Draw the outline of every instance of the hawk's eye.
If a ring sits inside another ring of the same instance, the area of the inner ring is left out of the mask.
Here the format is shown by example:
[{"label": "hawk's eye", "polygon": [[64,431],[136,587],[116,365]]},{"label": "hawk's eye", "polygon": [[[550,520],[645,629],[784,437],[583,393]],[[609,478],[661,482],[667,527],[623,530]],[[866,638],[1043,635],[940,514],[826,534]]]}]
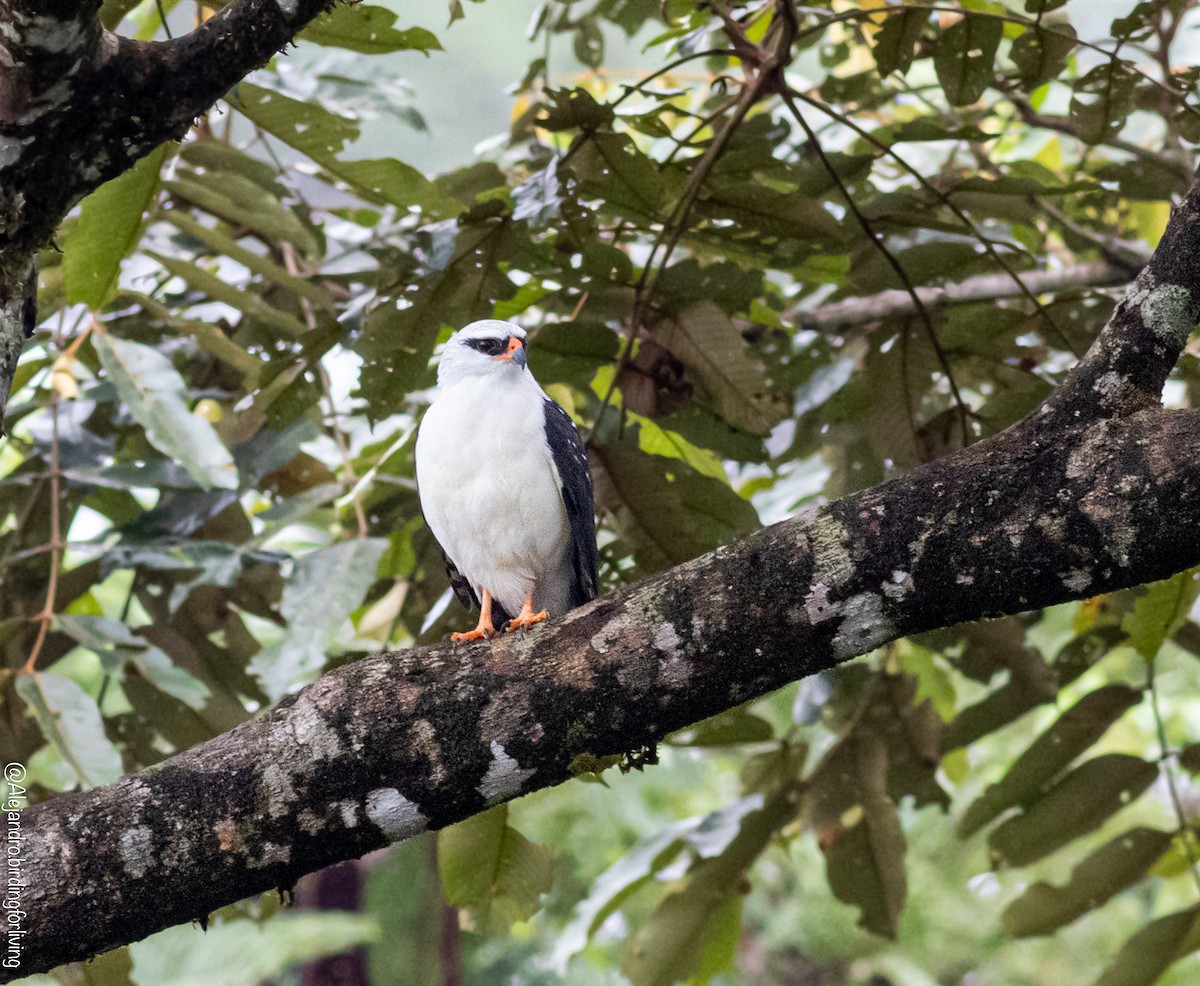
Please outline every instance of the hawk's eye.
[{"label": "hawk's eye", "polygon": [[491,338],[472,341],[472,346],[485,355],[494,356],[501,354],[505,348],[504,343],[500,340]]}]

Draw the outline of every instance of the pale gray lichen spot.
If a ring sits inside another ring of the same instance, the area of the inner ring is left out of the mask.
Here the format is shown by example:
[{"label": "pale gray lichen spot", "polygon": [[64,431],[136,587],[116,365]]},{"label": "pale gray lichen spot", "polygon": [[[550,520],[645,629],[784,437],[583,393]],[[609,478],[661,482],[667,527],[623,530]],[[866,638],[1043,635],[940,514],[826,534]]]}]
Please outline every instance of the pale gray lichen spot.
[{"label": "pale gray lichen spot", "polygon": [[1082,592],[1093,582],[1092,575],[1088,572],[1081,569],[1073,569],[1062,575],[1060,577],[1064,586],[1072,592]]},{"label": "pale gray lichen spot", "polygon": [[1099,376],[1094,382],[1092,389],[1103,398],[1112,399],[1122,390],[1125,384],[1125,379],[1123,375],[1115,371],[1109,371]]},{"label": "pale gray lichen spot", "polygon": [[141,878],[151,866],[152,832],[148,827],[139,825],[122,832],[120,839],[120,851],[126,872],[133,878]]},{"label": "pale gray lichen spot", "polygon": [[261,855],[247,860],[247,866],[251,868],[264,868],[271,865],[290,863],[291,847],[269,842],[264,842]]},{"label": "pale gray lichen spot", "polygon": [[478,788],[479,793],[490,804],[495,799],[514,795],[519,793],[524,782],[536,772],[534,769],[521,768],[519,764],[504,748],[499,742],[493,739],[490,743],[492,760]]},{"label": "pale gray lichen spot", "polygon": [[599,654],[607,653],[610,643],[618,639],[624,628],[624,620],[619,616],[608,621],[590,640],[591,647]]},{"label": "pale gray lichen spot", "polygon": [[300,829],[310,836],[316,836],[325,826],[325,821],[313,811],[308,808],[303,808],[297,816],[297,823]]},{"label": "pale gray lichen spot", "polygon": [[357,827],[359,821],[358,814],[358,806],[356,802],[349,799],[333,803],[332,807],[336,808],[339,812],[342,823],[345,828],[351,829]]},{"label": "pale gray lichen spot", "polygon": [[655,632],[654,643],[656,650],[673,656],[678,654],[681,641],[674,626],[669,623],[665,623]]},{"label": "pale gray lichen spot", "polygon": [[378,827],[389,841],[400,841],[427,829],[427,822],[415,803],[406,798],[395,788],[379,788],[369,792],[366,799],[365,812],[368,819]]},{"label": "pale gray lichen spot", "polygon": [[276,0],[277,5],[280,10],[286,17],[290,18],[295,16],[297,8],[297,0]]},{"label": "pale gray lichen spot", "polygon": [[341,745],[338,735],[322,718],[316,708],[306,701],[302,700],[293,707],[289,722],[296,742],[302,746],[307,747],[314,760],[331,759],[341,754]]},{"label": "pale gray lichen spot", "polygon": [[956,574],[955,580],[956,584],[968,586],[973,585],[975,581],[974,575],[960,572]]},{"label": "pale gray lichen spot", "polygon": [[1076,449],[1072,451],[1068,459],[1065,472],[1067,479],[1080,479],[1095,476],[1097,464],[1103,460],[1105,452],[1110,450],[1111,444],[1106,423],[1102,423],[1090,431],[1084,438]]},{"label": "pale gray lichen spot", "polygon": [[872,593],[860,593],[849,598],[842,605],[843,618],[831,643],[834,655],[842,659],[863,654],[896,638],[897,631],[885,613],[883,596]]},{"label": "pale gray lichen spot", "polygon": [[1183,348],[1200,315],[1200,303],[1194,293],[1181,285],[1161,284],[1151,290],[1138,306],[1145,326],[1164,342],[1177,348]]},{"label": "pale gray lichen spot", "polygon": [[291,805],[296,799],[296,792],[286,771],[275,762],[265,768],[262,775],[262,787],[268,813],[273,818],[279,818],[289,814]]},{"label": "pale gray lichen spot", "polygon": [[33,137],[21,138],[2,136],[0,140],[0,168],[10,167],[20,159],[23,149],[35,139]]},{"label": "pale gray lichen spot", "polygon": [[804,607],[810,625],[815,625],[839,615],[841,607],[835,602],[831,602],[828,597],[828,588],[822,581],[811,585],[809,591],[804,598]]},{"label": "pale gray lichen spot", "polygon": [[90,27],[89,19],[64,19],[51,15],[41,16],[35,15],[24,18],[21,26],[22,42],[27,48],[39,48],[46,52],[57,53],[82,44]]},{"label": "pale gray lichen spot", "polygon": [[909,573],[899,570],[892,571],[891,580],[884,582],[881,587],[884,595],[893,600],[901,600],[913,592],[913,580]]},{"label": "pale gray lichen spot", "polygon": [[813,553],[814,573],[831,588],[835,589],[849,582],[854,577],[854,565],[848,550],[849,535],[844,525],[835,518],[823,514],[815,517],[807,533]]}]

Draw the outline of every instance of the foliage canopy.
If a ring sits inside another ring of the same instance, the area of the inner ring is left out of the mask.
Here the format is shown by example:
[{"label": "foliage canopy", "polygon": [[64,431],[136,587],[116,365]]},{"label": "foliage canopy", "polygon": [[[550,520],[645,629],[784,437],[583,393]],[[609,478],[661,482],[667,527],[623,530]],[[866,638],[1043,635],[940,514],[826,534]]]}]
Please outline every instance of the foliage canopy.
[{"label": "foliage canopy", "polygon": [[[102,783],[228,729],[350,654],[440,638],[463,617],[449,602],[440,553],[419,518],[412,461],[414,431],[434,380],[429,359],[453,329],[478,317],[514,318],[531,331],[531,369],[588,434],[601,520],[602,579],[610,589],[693,557],[814,502],[870,486],[1006,427],[1037,406],[1095,337],[1189,183],[1200,130],[1197,69],[1176,67],[1195,14],[1186,0],[1121,4],[1115,21],[1080,0],[711,4],[689,0],[543,0],[530,27],[546,48],[517,84],[507,134],[482,156],[438,177],[354,148],[366,128],[423,126],[403,93],[360,56],[439,54],[437,37],[381,6],[339,7],[303,35],[309,74],[267,68],[236,87],[181,145],[161,148],[84,200],[41,258],[40,328],[19,369],[0,459],[0,679],[6,759],[26,762],[38,797]],[[937,983],[977,969],[987,982],[1190,982],[1200,935],[1192,770],[1200,627],[1190,619],[1198,584],[1188,572],[1144,590],[898,642],[856,663],[677,734],[657,771],[624,777],[601,762],[579,764],[581,782],[488,812],[441,835],[436,852],[445,899],[459,909],[470,982],[517,974],[525,981],[617,982],[796,981],[802,969],[842,982]],[[397,851],[371,874],[365,916],[315,928],[302,914],[272,916],[257,932],[243,919],[275,910],[267,900],[232,907],[207,940],[173,929],[81,970],[88,981],[178,983],[231,947],[257,958],[221,982],[256,982],[311,956],[370,941],[375,983],[441,981],[444,945],[420,930],[438,893],[429,856],[419,843]],[[107,1],[106,24],[149,39],[177,5]],[[660,62],[635,78],[611,69],[607,51],[636,40]],[[1200,402],[1196,359],[1185,354],[1167,393],[1181,407]],[[451,1],[449,31],[470,30],[475,10]]]}]

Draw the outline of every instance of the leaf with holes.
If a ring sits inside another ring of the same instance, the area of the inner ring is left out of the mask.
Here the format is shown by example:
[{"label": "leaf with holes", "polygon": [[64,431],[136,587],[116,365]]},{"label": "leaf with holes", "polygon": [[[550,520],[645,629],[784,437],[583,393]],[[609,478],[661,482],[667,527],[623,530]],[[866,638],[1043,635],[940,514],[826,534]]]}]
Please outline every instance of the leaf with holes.
[{"label": "leaf with holes", "polygon": [[745,342],[732,320],[714,302],[704,301],[657,323],[650,332],[657,343],[675,355],[687,368],[689,377],[698,387],[701,405],[706,406],[736,428],[765,436],[786,414],[788,403],[771,393],[762,369],[747,353]]},{"label": "leaf with holes", "polygon": [[1130,64],[1113,58],[1092,69],[1075,81],[1069,111],[1076,137],[1088,144],[1097,144],[1115,135],[1123,125],[1126,118],[1135,106],[1135,89],[1138,76]]},{"label": "leaf with holes", "polygon": [[384,7],[365,5],[355,7],[337,6],[311,23],[300,35],[300,39],[331,47],[338,47],[366,54],[380,54],[405,50],[429,51],[441,49],[441,45],[432,33],[422,28],[399,30],[394,27],[396,14]]},{"label": "leaf with holes", "polygon": [[1077,44],[1074,27],[1065,22],[1056,22],[1047,30],[1033,26],[1015,39],[1010,50],[1010,57],[1017,67],[1021,83],[1027,90],[1031,90],[1058,76],[1066,65],[1068,57]]},{"label": "leaf with holes", "polygon": [[1067,711],[1017,758],[1000,781],[990,786],[966,811],[959,825],[959,835],[965,838],[982,828],[1010,807],[1028,804],[1077,757],[1098,741],[1125,712],[1141,701],[1141,692],[1123,685],[1110,685],[1091,692]]},{"label": "leaf with holes", "polygon": [[1015,938],[1049,934],[1102,905],[1117,893],[1145,878],[1154,864],[1171,846],[1172,833],[1139,826],[1119,835],[1089,855],[1073,869],[1066,885],[1058,887],[1039,881],[1010,903],[1002,914],[1005,933]]},{"label": "leaf with holes", "polygon": [[966,14],[962,19],[940,33],[934,57],[935,70],[948,102],[953,106],[965,106],[976,102],[995,78],[994,60],[1003,32],[1003,23],[994,17]]},{"label": "leaf with holes", "polygon": [[1027,805],[1022,813],[1004,822],[989,835],[989,846],[994,857],[1001,864],[1013,866],[1027,865],[1053,852],[1078,837],[1094,830],[1112,815],[1144,793],[1158,775],[1158,767],[1140,758],[1123,754],[1108,754],[1089,760],[1073,770],[1042,795]]},{"label": "leaf with holes", "polygon": [[880,75],[886,76],[896,71],[906,73],[913,61],[917,44],[929,19],[929,11],[901,9],[887,17],[875,36],[872,51]]}]

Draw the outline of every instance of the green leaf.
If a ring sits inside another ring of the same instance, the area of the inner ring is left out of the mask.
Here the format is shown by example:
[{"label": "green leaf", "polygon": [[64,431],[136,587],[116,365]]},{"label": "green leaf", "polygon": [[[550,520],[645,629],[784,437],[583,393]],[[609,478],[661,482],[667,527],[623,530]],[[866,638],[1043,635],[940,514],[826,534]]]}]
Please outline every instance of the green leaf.
[{"label": "green leaf", "polygon": [[1153,986],[1167,969],[1180,959],[1200,949],[1200,904],[1152,921],[1128,940],[1114,959],[1095,982],[1094,986]]},{"label": "green leaf", "polygon": [[1141,701],[1141,692],[1123,685],[1110,685],[1091,692],[1063,714],[1014,761],[1001,781],[991,785],[966,811],[959,825],[959,835],[965,838],[982,828],[1010,807],[1028,804],[1076,758],[1100,739],[1109,728],[1129,709]]},{"label": "green leaf", "polygon": [[680,746],[707,747],[734,745],[766,741],[774,738],[774,730],[766,720],[754,715],[743,705],[716,715],[671,735],[668,739],[669,744]]},{"label": "green leaf", "polygon": [[1151,662],[1156,657],[1163,644],[1186,619],[1200,591],[1196,570],[1189,570],[1147,586],[1123,621],[1122,627],[1129,636],[1130,642],[1142,657]]},{"label": "green leaf", "polygon": [[163,186],[175,200],[183,200],[236,227],[258,233],[270,241],[283,241],[292,245],[303,256],[312,257],[320,254],[320,248],[316,237],[293,210],[287,208],[270,190],[250,177],[234,171],[178,171],[175,176],[163,182]]},{"label": "green leaf", "polygon": [[887,750],[883,742],[869,733],[855,732],[834,747],[815,769],[809,783],[809,804],[807,808],[825,856],[830,887],[839,899],[860,908],[860,925],[878,935],[896,938],[898,918],[906,896],[904,861],[906,844],[893,803],[887,793]]},{"label": "green leaf", "polygon": [[100,12],[101,22],[107,30],[114,30],[122,19],[139,4],[142,0],[103,0]]},{"label": "green leaf", "polygon": [[1113,58],[1087,72],[1075,82],[1069,112],[1076,136],[1087,144],[1098,144],[1116,134],[1124,124],[1124,120],[1133,109],[1137,74],[1130,64]]},{"label": "green leaf", "polygon": [[16,679],[16,690],[37,723],[43,735],[75,773],[84,788],[100,786],[114,782],[123,772],[121,755],[107,738],[99,710],[94,699],[72,680],[51,672],[41,672],[34,674],[19,674]]},{"label": "green leaf", "polygon": [[441,45],[433,34],[422,28],[398,30],[393,26],[397,15],[385,7],[365,5],[355,7],[337,6],[311,23],[300,35],[301,39],[325,46],[338,47],[366,54],[380,54],[403,50],[441,50]]},{"label": "green leaf", "polygon": [[688,846],[702,859],[722,854],[738,835],[744,818],[764,804],[763,795],[757,794],[739,800],[705,815],[682,820],[661,831],[645,837],[594,881],[586,898],[577,905],[572,919],[556,943],[553,955],[555,965],[562,975],[569,959],[583,949],[593,934],[622,903],[680,854]]},{"label": "green leaf", "polygon": [[286,621],[287,629],[284,638],[269,644],[251,659],[249,667],[273,702],[295,685],[309,680],[325,664],[327,648],[335,642],[353,610],[360,605],[367,590],[376,579],[377,566],[388,543],[384,538],[358,538],[305,554],[296,559],[285,583],[279,611]]},{"label": "green leaf", "polygon": [[1200,776],[1200,743],[1190,743],[1182,747],[1179,753],[1178,760],[1179,764],[1190,774],[1194,776]]},{"label": "green leaf", "polygon": [[198,711],[203,709],[212,693],[207,685],[183,669],[177,666],[165,652],[156,647],[150,647],[132,656],[131,662],[156,688]]},{"label": "green leaf", "polygon": [[1073,770],[1041,796],[1028,805],[1022,813],[1004,822],[993,831],[988,839],[990,848],[998,863],[1013,866],[1026,865],[1044,857],[1079,836],[1096,829],[1109,817],[1141,795],[1159,775],[1157,766],[1137,757],[1121,754],[1108,754],[1089,760]]},{"label": "green leaf", "polygon": [[696,213],[710,219],[731,220],[739,233],[758,234],[773,238],[789,238],[808,244],[815,242],[830,250],[843,241],[843,226],[817,201],[811,200],[793,191],[781,192],[744,180],[722,179],[707,182],[695,208]]},{"label": "green leaf", "polygon": [[298,911],[276,913],[266,922],[247,920],[219,921],[210,925],[204,933],[187,923],[162,931],[130,946],[133,965],[131,977],[134,986],[248,986],[279,979],[287,968],[378,940],[379,932],[375,918],[341,911]]},{"label": "green leaf", "polygon": [[800,804],[795,784],[779,790],[741,818],[735,835],[720,852],[705,854],[695,862],[681,881],[670,887],[655,910],[632,940],[621,969],[636,986],[666,986],[691,976],[703,980],[725,970],[731,963],[740,938],[742,888],[748,872],[779,831],[795,819]]},{"label": "green leaf", "polygon": [[1052,31],[1031,27],[1014,40],[1009,55],[1017,67],[1022,85],[1029,91],[1058,76],[1066,65],[1067,60],[1076,43],[1074,28],[1068,22],[1054,22]]},{"label": "green leaf", "polygon": [[631,429],[626,432],[626,441],[598,443],[590,449],[598,504],[604,512],[611,514],[621,538],[630,545],[641,569],[647,573],[673,566],[759,527],[756,510],[721,481],[697,473],[683,461],[648,455],[638,450]]},{"label": "green leaf", "polygon": [[319,284],[293,275],[268,257],[241,246],[234,237],[221,228],[206,226],[181,209],[171,209],[161,213],[161,218],[173,224],[185,234],[199,240],[217,255],[228,257],[277,286],[294,293],[323,308],[331,308],[331,297]]},{"label": "green leaf", "polygon": [[1171,845],[1172,833],[1144,827],[1136,827],[1116,837],[1089,855],[1073,868],[1068,884],[1058,888],[1044,882],[1037,882],[1007,906],[1002,916],[1005,933],[1015,938],[1049,934],[1102,905],[1116,894],[1144,878],[1154,864]]},{"label": "green leaf", "polygon": [[1003,32],[1003,23],[997,18],[966,14],[963,18],[939,34],[933,61],[938,79],[951,106],[965,106],[976,102],[995,78],[994,60]]},{"label": "green leaf", "polygon": [[166,145],[161,145],[126,172],[99,187],[82,201],[79,219],[64,246],[63,267],[65,296],[69,304],[83,304],[94,310],[102,308],[116,291],[122,262],[136,246],[141,236],[144,214],[153,206],[159,186]]},{"label": "green leaf", "polygon": [[173,275],[178,277],[210,299],[224,303],[292,338],[298,337],[307,331],[306,325],[297,318],[275,307],[252,291],[228,283],[223,279],[192,262],[165,256],[147,249],[145,255],[155,260]]},{"label": "green leaf", "polygon": [[508,824],[508,804],[501,804],[438,833],[438,862],[445,901],[460,909],[460,922],[465,929],[489,933],[503,933],[515,922],[526,920],[540,909],[542,895],[550,892],[553,873],[553,858],[550,849],[531,842]]},{"label": "green leaf", "polygon": [[93,343],[106,373],[132,415],[144,429],[151,444],[181,465],[205,488],[237,489],[238,475],[232,456],[208,421],[192,413],[186,402],[188,395],[187,386],[168,358],[149,346],[115,337],[106,332],[93,334]]},{"label": "green leaf", "polygon": [[651,329],[654,340],[675,355],[689,369],[689,378],[700,390],[699,401],[735,427],[758,435],[766,435],[786,414],[791,401],[779,400],[770,392],[762,370],[748,355],[744,340],[731,319],[715,303],[704,301],[658,323]]},{"label": "green leaf", "polygon": [[417,207],[428,213],[459,211],[458,204],[445,196],[416,169],[391,158],[343,162],[340,158],[347,145],[357,139],[360,130],[355,122],[336,115],[313,103],[297,100],[243,81],[229,98],[233,105],[256,124],[289,146],[308,156],[331,174],[347,183],[356,194],[373,204],[391,204],[402,208]]},{"label": "green leaf", "polygon": [[547,383],[562,382],[584,387],[590,384],[600,366],[611,363],[617,357],[619,342],[617,334],[610,328],[577,323],[560,323],[543,326],[536,332],[529,344],[529,367],[543,387]]},{"label": "green leaf", "polygon": [[875,36],[872,51],[880,76],[886,76],[895,71],[906,73],[914,58],[916,46],[929,19],[929,11],[902,9],[887,16],[882,27]]},{"label": "green leaf", "polygon": [[671,172],[674,178],[668,179],[653,160],[639,150],[630,138],[623,134],[595,133],[570,160],[569,167],[580,180],[583,195],[600,199],[604,207],[639,222],[664,219],[680,188],[677,173]]}]

